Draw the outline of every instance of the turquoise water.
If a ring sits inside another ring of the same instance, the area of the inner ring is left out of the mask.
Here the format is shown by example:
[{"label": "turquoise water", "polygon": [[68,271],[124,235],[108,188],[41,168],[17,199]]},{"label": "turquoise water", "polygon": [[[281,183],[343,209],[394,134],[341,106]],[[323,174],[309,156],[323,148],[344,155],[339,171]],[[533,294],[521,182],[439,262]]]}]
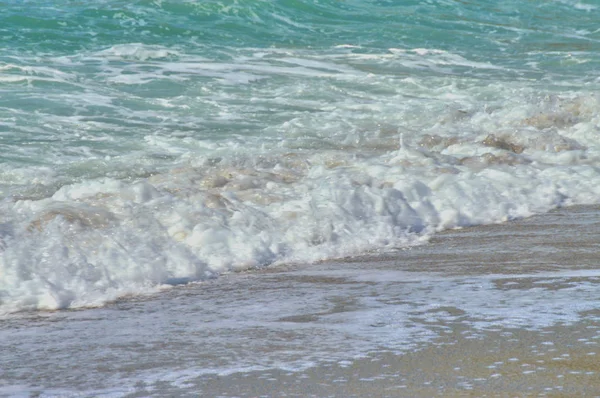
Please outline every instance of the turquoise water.
[{"label": "turquoise water", "polygon": [[[460,76],[464,79],[482,79],[496,82],[522,80],[544,88],[568,85],[585,88],[596,83],[599,72],[599,39],[595,5],[576,2],[467,2],[445,1],[416,2],[346,1],[101,1],[90,4],[75,1],[63,2],[3,2],[0,18],[1,77],[2,161],[14,167],[43,164],[51,167],[73,165],[68,173],[78,173],[82,157],[116,156],[149,149],[138,142],[144,135],[175,136],[177,132],[199,139],[264,134],[264,129],[294,117],[299,112],[319,112],[320,102],[334,103],[346,100],[345,84],[317,72],[341,73],[349,66],[384,79],[415,75],[427,77]],[[307,109],[277,104],[278,90],[294,90],[305,77],[284,55],[311,62],[332,58],[340,70],[330,71],[331,65],[308,67],[312,78],[302,96],[317,103]],[[366,55],[383,56],[391,49],[413,49],[418,48],[442,50],[469,60],[464,65],[448,62],[435,65],[416,62],[405,64],[400,57],[393,62],[370,59]],[[387,95],[365,82],[358,92]],[[223,111],[237,115],[235,120],[220,120],[216,114]],[[171,101],[181,106],[166,108],[156,101]],[[474,63],[494,65],[488,68],[473,67]],[[261,49],[268,52],[259,60],[255,59]],[[352,59],[349,54],[366,56]]]},{"label": "turquoise water", "polygon": [[427,240],[434,233],[449,228],[507,221],[567,205],[600,202],[599,88],[600,80],[600,36],[596,4],[573,1],[518,2],[466,1],[108,1],[3,1],[0,7],[0,312],[99,305],[122,295],[143,293],[161,286],[201,280],[224,272],[289,262],[308,262],[400,248]]}]

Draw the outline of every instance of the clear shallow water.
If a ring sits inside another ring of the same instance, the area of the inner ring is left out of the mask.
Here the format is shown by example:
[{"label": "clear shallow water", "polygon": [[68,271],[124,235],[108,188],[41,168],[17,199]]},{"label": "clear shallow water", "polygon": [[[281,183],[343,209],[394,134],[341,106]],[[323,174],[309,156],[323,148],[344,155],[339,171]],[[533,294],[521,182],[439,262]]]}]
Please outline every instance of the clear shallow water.
[{"label": "clear shallow water", "polygon": [[302,263],[394,249],[417,243],[446,228],[499,222],[547,211],[557,206],[598,203],[600,196],[598,89],[600,72],[595,4],[571,1],[534,3],[495,2],[291,1],[128,2],[102,1],[90,6],[79,2],[8,2],[4,2],[0,21],[0,312],[97,306],[124,295],[156,291],[162,286],[201,280],[229,271],[290,262]]}]

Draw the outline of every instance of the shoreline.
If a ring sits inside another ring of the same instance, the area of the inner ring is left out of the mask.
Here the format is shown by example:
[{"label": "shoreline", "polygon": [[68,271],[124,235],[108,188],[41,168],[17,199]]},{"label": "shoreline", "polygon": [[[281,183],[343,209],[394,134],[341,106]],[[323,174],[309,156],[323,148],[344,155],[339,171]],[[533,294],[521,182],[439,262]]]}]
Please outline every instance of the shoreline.
[{"label": "shoreline", "polygon": [[[443,318],[430,322],[432,327],[442,331],[437,339],[419,345],[417,349],[400,352],[381,351],[369,353],[366,357],[345,362],[322,365],[292,373],[279,370],[238,373],[224,376],[213,375],[200,378],[195,382],[209,395],[249,397],[254,396],[342,396],[346,397],[447,396],[513,396],[536,395],[559,397],[600,395],[600,301],[593,310],[584,311],[579,321],[538,328],[516,327],[498,327],[478,330],[468,322],[460,322],[461,308],[439,306],[439,312],[456,313],[459,317],[449,321]],[[355,258],[342,262],[348,265],[369,263],[382,264],[400,264],[404,272],[441,272],[453,276],[494,275],[505,284],[513,284],[525,292],[537,283],[545,289],[563,289],[563,284],[544,283],[548,274],[575,274],[566,281],[575,285],[580,278],[576,274],[591,271],[592,284],[600,284],[600,277],[595,275],[600,219],[599,206],[578,206],[554,210],[549,213],[507,223],[445,231],[433,237],[430,243],[405,250],[396,254]],[[580,228],[576,234],[568,235],[560,232]]]},{"label": "shoreline", "polygon": [[[388,352],[372,353],[368,357],[349,361],[342,366],[338,364],[321,365],[299,373],[292,373],[280,370],[240,373],[224,376],[211,375],[200,378],[194,382],[205,394],[229,397],[278,396],[351,397],[480,396],[522,396],[537,395],[557,397],[582,396],[598,396],[600,392],[600,364],[598,360],[600,337],[600,322],[593,322],[567,326],[557,326],[540,331],[512,330],[484,333],[477,338],[464,338],[459,330],[454,330],[436,343],[414,351],[401,354]],[[578,341],[576,344],[566,335]]]},{"label": "shoreline", "polygon": [[600,394],[600,366],[595,364],[600,351],[600,272],[596,263],[600,223],[599,206],[563,208],[550,213],[508,223],[445,231],[434,237],[430,243],[386,255],[364,257],[307,265],[291,265],[226,275],[213,280],[172,289],[153,296],[122,300],[101,308],[72,311],[60,311],[8,318],[0,326],[0,350],[7,354],[0,359],[0,395],[89,396],[213,396],[232,397],[277,396],[469,396],[502,395],[590,396]]}]

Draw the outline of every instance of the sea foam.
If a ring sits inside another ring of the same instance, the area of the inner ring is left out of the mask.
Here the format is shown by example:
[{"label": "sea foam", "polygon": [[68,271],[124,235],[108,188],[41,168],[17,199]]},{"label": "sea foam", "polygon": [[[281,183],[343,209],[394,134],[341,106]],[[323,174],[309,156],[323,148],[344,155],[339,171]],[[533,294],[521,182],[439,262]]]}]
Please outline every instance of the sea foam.
[{"label": "sea foam", "polygon": [[[528,82],[488,83],[475,78],[452,76],[468,67],[496,74],[494,67],[472,63],[465,57],[436,49],[393,50],[363,55],[353,53],[354,48],[337,48],[325,55],[306,50],[254,49],[231,51],[226,61],[211,62],[158,46],[146,46],[133,43],[73,58],[73,68],[89,68],[109,86],[105,88],[90,80],[79,102],[74,94],[54,92],[70,104],[66,116],[41,111],[30,128],[28,145],[14,145],[15,164],[0,168],[0,186],[8,187],[0,206],[0,308],[2,312],[96,306],[125,295],[153,292],[164,287],[215,277],[221,273],[292,262],[304,263],[396,249],[424,242],[433,234],[444,229],[508,221],[566,205],[597,203],[600,199],[597,134],[599,101],[594,95],[579,91],[540,92]],[[197,96],[183,95],[184,82],[200,78],[204,82]],[[146,98],[128,91],[145,82],[155,85]],[[388,72],[398,63],[408,70],[432,69],[425,75]],[[47,140],[69,144],[44,151]],[[22,163],[44,153],[36,165]]]},{"label": "sea foam", "polygon": [[[2,253],[0,257],[2,312],[30,309],[52,309],[99,305],[124,295],[152,292],[163,286],[201,280],[226,272],[287,262],[309,262],[355,255],[374,250],[386,250],[421,243],[433,233],[444,229],[499,222],[547,211],[555,207],[578,203],[596,203],[600,197],[600,173],[594,165],[587,162],[583,143],[562,148],[552,144],[538,145],[535,138],[507,134],[501,139],[523,147],[517,152],[508,145],[485,141],[458,140],[439,151],[405,143],[402,147],[365,156],[351,151],[283,152],[225,159],[195,159],[187,165],[146,177],[129,180],[105,178],[64,185],[50,197],[38,199],[8,199],[3,201]],[[524,122],[524,129],[530,132],[530,122]]]}]

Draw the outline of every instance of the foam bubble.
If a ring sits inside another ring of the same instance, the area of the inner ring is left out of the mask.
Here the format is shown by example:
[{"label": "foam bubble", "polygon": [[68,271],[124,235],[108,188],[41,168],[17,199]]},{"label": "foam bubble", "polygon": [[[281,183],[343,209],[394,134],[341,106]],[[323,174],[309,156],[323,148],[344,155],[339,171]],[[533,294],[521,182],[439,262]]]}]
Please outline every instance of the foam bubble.
[{"label": "foam bubble", "polygon": [[[159,286],[199,280],[226,272],[289,262],[310,262],[414,245],[443,229],[499,222],[550,210],[557,206],[600,202],[600,175],[595,166],[599,157],[597,134],[599,101],[592,94],[563,91],[541,94],[526,82],[494,83],[436,75],[399,76],[382,72],[402,62],[406,68],[470,66],[466,58],[433,48],[358,54],[341,47],[326,55],[305,50],[265,49],[233,52],[225,62],[150,46],[132,44],[70,58],[72,68],[90,68],[102,82],[77,82],[86,87],[85,93],[43,93],[47,97],[66,106],[66,115],[51,108],[31,116],[21,109],[14,111],[19,120],[36,119],[23,127],[28,145],[11,145],[11,163],[0,166],[0,184],[7,193],[0,205],[0,273],[1,308],[3,312],[31,309],[72,308],[100,304],[125,294],[152,291]],[[171,95],[157,96],[127,81],[155,85]],[[202,82],[191,89],[182,81]],[[22,164],[35,158],[39,165]],[[131,56],[136,62],[121,62]]]},{"label": "foam bubble", "polygon": [[99,57],[105,57],[112,60],[118,59],[142,61],[154,60],[168,58],[176,57],[180,55],[180,52],[175,49],[157,45],[145,45],[141,43],[129,43],[127,44],[116,45],[96,53]]},{"label": "foam bubble", "polygon": [[600,186],[600,176],[593,166],[583,165],[556,168],[524,163],[515,170],[489,163],[476,172],[469,171],[467,166],[455,166],[457,173],[436,172],[437,159],[417,150],[405,148],[379,157],[329,164],[327,159],[316,153],[300,168],[277,158],[263,158],[264,166],[222,163],[206,167],[186,167],[133,182],[108,179],[65,185],[47,199],[3,202],[3,213],[7,215],[11,233],[4,236],[1,263],[3,275],[3,310],[10,311],[21,309],[48,309],[95,305],[123,294],[144,292],[162,284],[202,279],[218,273],[283,262],[308,262],[357,254],[374,249],[391,248],[417,243],[435,230],[496,222],[526,216],[572,202],[590,202],[600,198],[600,190],[589,187]]}]

